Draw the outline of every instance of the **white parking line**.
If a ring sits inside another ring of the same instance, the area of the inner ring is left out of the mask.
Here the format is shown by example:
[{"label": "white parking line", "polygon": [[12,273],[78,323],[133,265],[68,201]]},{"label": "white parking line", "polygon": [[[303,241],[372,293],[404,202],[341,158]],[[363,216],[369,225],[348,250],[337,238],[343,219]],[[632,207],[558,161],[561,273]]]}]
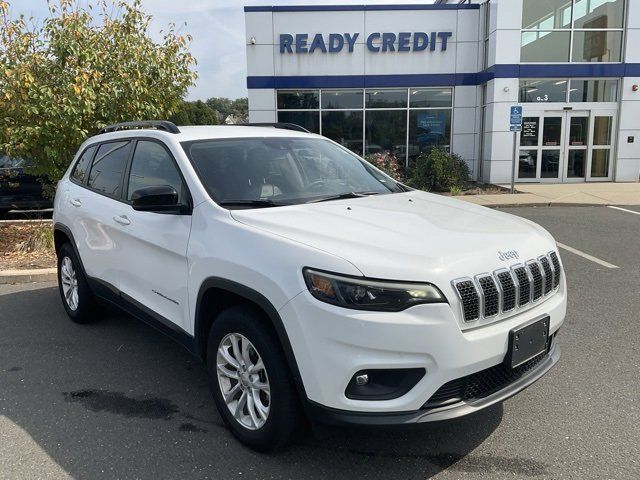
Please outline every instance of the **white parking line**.
[{"label": "white parking line", "polygon": [[607,268],[614,269],[618,269],[619,267],[603,260],[597,258],[591,255],[559,242],[556,242],[559,247],[570,252],[582,257],[591,261]]},{"label": "white parking line", "polygon": [[608,208],[614,209],[638,215],[640,215],[640,212],[627,209],[619,207],[613,206],[608,206]]}]

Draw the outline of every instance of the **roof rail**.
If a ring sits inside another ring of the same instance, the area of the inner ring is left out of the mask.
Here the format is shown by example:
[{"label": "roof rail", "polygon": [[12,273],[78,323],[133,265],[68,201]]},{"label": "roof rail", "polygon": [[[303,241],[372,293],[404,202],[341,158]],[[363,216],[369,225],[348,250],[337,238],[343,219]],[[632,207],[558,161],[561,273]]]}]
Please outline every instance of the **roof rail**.
[{"label": "roof rail", "polygon": [[181,133],[176,125],[172,122],[163,120],[150,120],[148,121],[142,121],[124,122],[106,126],[99,131],[98,134],[102,134],[111,132],[115,132],[120,130],[144,128],[145,129],[155,129],[164,131],[175,134]]},{"label": "roof rail", "polygon": [[240,126],[249,126],[266,127],[270,127],[282,129],[302,132],[307,133],[311,133],[310,131],[303,127],[299,125],[291,123],[279,122],[273,123],[250,123],[234,124]]}]

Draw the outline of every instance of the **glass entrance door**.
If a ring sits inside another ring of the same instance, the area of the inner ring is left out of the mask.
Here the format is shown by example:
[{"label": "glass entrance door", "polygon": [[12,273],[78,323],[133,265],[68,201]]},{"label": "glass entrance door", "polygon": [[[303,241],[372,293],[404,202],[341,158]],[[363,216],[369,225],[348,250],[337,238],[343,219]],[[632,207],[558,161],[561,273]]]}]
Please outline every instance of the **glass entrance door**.
[{"label": "glass entrance door", "polygon": [[523,126],[519,141],[519,153],[517,175],[518,181],[558,183],[606,180],[611,178],[612,141],[614,116],[615,112],[604,112],[572,111],[549,112],[523,117]]}]

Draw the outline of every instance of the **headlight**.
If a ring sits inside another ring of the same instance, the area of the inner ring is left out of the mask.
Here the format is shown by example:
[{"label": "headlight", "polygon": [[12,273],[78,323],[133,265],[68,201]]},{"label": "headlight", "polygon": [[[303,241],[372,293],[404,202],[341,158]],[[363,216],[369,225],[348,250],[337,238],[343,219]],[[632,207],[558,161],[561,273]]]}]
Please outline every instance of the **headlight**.
[{"label": "headlight", "polygon": [[447,303],[446,299],[440,290],[434,285],[427,283],[409,283],[374,280],[363,278],[344,276],[305,268],[303,272],[304,278],[310,293],[316,298],[321,301],[347,308],[362,310],[387,311],[397,312],[418,304],[435,303]]}]

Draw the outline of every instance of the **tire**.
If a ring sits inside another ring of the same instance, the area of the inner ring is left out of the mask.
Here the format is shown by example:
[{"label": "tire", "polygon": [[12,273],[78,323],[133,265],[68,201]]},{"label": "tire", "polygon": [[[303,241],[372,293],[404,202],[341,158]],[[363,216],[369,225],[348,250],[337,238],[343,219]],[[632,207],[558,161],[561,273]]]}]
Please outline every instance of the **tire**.
[{"label": "tire", "polygon": [[[225,309],[214,321],[208,337],[207,362],[211,390],[219,412],[227,426],[242,443],[257,451],[273,451],[281,448],[289,443],[298,425],[302,424],[302,415],[294,383],[280,344],[274,332],[264,323],[264,315],[256,309],[246,305],[241,305]],[[238,369],[228,362],[229,356],[233,360],[237,360],[233,350],[234,337],[239,351],[247,344],[248,363],[241,354]],[[235,380],[219,372],[219,364],[227,371],[236,374],[240,371],[239,379]],[[230,396],[230,405],[224,400],[222,389],[228,391],[235,387],[235,393]],[[246,399],[237,418],[232,412],[235,403],[236,412],[243,395]],[[267,384],[271,394],[267,396],[265,391],[252,387]],[[254,413],[258,423],[248,414],[253,402]],[[269,407],[265,418],[259,415],[260,410],[264,411],[265,406]],[[261,358],[264,369],[257,368],[253,369],[250,365],[258,365]],[[227,352],[227,356],[222,356],[219,347]]]},{"label": "tire", "polygon": [[[57,252],[58,273],[58,285],[63,305],[68,315],[72,321],[81,324],[91,323],[97,320],[96,300],[88,284],[82,268],[73,248],[70,243],[64,243]],[[72,292],[75,285],[75,294]]]}]

